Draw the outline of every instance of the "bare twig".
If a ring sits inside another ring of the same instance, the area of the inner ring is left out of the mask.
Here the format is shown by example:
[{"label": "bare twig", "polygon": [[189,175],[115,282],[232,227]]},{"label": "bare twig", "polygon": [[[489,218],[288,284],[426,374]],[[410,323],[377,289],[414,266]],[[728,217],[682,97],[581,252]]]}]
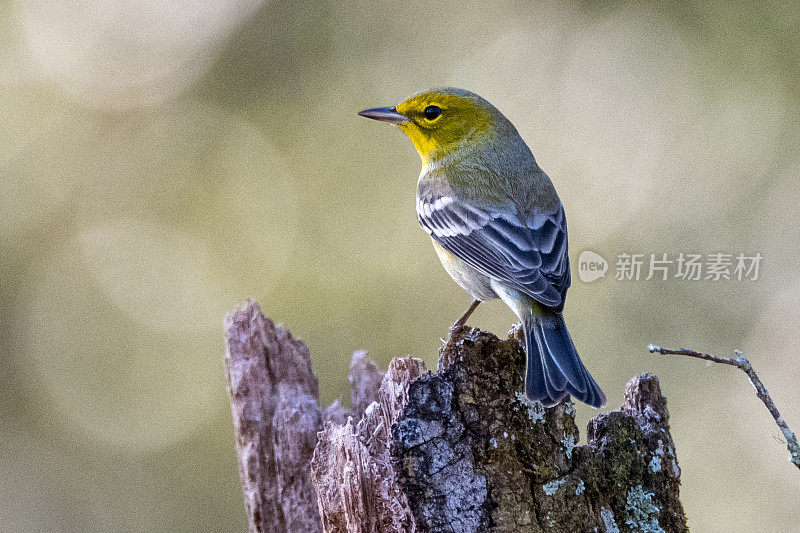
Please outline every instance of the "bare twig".
[{"label": "bare twig", "polygon": [[756,391],[757,396],[764,403],[780,429],[786,441],[787,448],[790,453],[790,461],[800,469],[800,445],[796,436],[790,429],[779,412],[765,387],[752,367],[750,362],[739,349],[735,351],[736,358],[720,357],[702,353],[693,350],[683,349],[673,350],[650,344],[647,349],[652,353],[680,355],[702,359],[707,361],[736,367],[746,373]]}]

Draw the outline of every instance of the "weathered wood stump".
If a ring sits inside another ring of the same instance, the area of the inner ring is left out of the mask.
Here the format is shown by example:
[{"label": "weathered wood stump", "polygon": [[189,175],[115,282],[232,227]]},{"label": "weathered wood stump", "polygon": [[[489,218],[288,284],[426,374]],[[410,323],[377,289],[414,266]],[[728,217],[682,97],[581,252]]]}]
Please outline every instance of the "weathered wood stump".
[{"label": "weathered wood stump", "polygon": [[335,403],[324,410],[317,405],[317,386],[306,347],[263,316],[257,304],[252,302],[226,318],[226,361],[242,480],[251,531],[327,531],[336,532],[445,531],[451,532],[588,531],[686,531],[686,521],[679,498],[680,472],[669,428],[667,407],[656,377],[644,374],[627,383],[624,406],[589,422],[587,445],[579,446],[573,404],[568,400],[548,410],[522,395],[523,352],[517,339],[500,340],[494,335],[466,327],[454,332],[440,354],[437,372],[428,372],[421,360],[408,357],[394,359],[384,374],[359,351],[351,363],[352,413]]}]

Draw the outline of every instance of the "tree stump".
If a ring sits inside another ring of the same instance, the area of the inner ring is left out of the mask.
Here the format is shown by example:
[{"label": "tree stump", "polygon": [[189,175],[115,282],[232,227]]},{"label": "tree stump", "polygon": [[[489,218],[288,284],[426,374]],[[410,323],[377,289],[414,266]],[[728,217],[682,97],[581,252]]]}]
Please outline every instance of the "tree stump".
[{"label": "tree stump", "polygon": [[[388,532],[392,531],[603,532],[659,532],[688,531],[679,497],[680,471],[668,423],[668,411],[656,377],[645,374],[629,381],[623,407],[601,415],[589,423],[587,444],[580,446],[572,401],[547,409],[522,394],[524,353],[516,336],[506,340],[465,326],[454,332],[441,351],[436,373],[428,372],[420,359],[396,357],[384,374],[359,351],[350,366],[354,409],[350,413],[336,403],[323,410],[316,404],[317,386],[304,345],[263,317],[257,303],[252,302],[226,318],[226,361],[242,480],[251,531]],[[311,455],[312,430],[317,443]]]}]

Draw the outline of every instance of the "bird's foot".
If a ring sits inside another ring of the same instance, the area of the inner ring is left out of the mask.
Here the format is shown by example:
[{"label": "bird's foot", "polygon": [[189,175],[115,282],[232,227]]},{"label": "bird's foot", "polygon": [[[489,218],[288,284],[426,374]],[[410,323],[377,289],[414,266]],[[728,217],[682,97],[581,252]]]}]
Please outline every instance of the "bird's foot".
[{"label": "bird's foot", "polygon": [[472,303],[468,310],[464,314],[461,318],[460,318],[449,328],[452,336],[452,334],[466,325],[466,322],[481,302],[481,300],[476,299]]}]

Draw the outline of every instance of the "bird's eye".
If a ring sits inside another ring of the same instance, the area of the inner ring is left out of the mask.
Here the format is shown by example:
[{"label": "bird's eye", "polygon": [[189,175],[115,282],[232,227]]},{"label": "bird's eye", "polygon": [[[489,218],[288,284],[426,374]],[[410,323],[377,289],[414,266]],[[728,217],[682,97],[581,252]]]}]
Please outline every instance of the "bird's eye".
[{"label": "bird's eye", "polygon": [[424,115],[427,120],[432,121],[441,115],[442,111],[440,107],[434,105],[430,105],[425,108],[423,112]]}]

